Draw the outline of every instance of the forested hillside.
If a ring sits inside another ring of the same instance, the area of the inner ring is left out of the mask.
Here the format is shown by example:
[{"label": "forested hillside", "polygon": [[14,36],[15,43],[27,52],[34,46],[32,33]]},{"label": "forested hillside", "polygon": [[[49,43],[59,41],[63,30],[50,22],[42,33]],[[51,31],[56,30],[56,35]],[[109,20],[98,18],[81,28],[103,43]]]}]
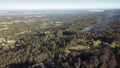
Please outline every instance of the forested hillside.
[{"label": "forested hillside", "polygon": [[[7,43],[3,41],[2,43],[1,41],[0,54],[0,68],[120,68],[120,19],[119,14],[108,17],[108,10],[104,12],[96,13],[88,12],[84,14],[82,14],[78,12],[75,14],[53,14],[41,15],[44,16],[39,18],[37,17],[36,19],[36,15],[33,14],[34,21],[29,22],[25,23],[23,22],[19,22],[13,27],[8,27],[12,29],[13,29],[11,33],[10,37],[15,37],[15,42],[9,46],[6,46]],[[22,33],[18,33],[17,32],[17,30],[21,30]],[[8,26],[13,26],[12,24]],[[17,27],[20,25],[22,27]],[[16,32],[13,31],[16,29]],[[27,17],[31,17],[31,15]],[[26,30],[26,32],[22,31]],[[1,44],[5,43],[4,44],[4,45]],[[16,34],[18,35],[13,35]]]}]

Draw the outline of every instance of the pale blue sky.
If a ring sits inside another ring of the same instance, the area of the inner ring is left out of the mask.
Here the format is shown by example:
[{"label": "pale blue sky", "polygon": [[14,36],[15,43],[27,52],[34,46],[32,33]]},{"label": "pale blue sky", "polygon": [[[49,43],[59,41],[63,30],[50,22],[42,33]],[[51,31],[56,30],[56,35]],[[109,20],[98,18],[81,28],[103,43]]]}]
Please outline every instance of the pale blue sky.
[{"label": "pale blue sky", "polygon": [[120,0],[0,0],[0,9],[67,9],[65,8],[69,9],[72,8],[72,9],[76,8],[74,9],[80,9],[78,8],[83,9],[105,9],[110,8],[108,9],[113,8],[120,8]]}]

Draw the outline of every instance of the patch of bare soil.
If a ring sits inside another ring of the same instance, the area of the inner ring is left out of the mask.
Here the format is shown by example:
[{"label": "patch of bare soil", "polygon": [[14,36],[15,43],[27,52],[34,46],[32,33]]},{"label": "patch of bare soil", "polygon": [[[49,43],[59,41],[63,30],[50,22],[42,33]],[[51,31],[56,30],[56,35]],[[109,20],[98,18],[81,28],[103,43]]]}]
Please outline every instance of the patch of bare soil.
[{"label": "patch of bare soil", "polygon": [[79,46],[73,46],[66,48],[65,52],[68,53],[74,52],[78,52],[90,49],[90,47],[81,45],[77,45]]}]

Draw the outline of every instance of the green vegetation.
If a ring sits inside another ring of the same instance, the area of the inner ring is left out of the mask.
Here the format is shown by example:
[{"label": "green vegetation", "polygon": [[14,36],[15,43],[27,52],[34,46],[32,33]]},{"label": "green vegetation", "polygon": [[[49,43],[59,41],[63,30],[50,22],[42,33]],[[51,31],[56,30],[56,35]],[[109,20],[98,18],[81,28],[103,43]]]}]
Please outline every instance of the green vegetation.
[{"label": "green vegetation", "polygon": [[[119,30],[120,25],[119,16],[114,16],[106,18],[107,16],[104,14],[107,12],[99,13],[89,13],[91,12],[84,14],[78,14],[80,13],[74,14],[51,14],[39,15],[43,17],[37,18],[36,19],[36,14],[27,15],[20,16],[19,15],[11,16],[13,22],[16,18],[23,22],[21,22],[17,21],[17,23],[6,25],[10,28],[9,29],[3,30],[1,32],[0,37],[0,45],[1,43],[0,50],[0,68],[120,68],[120,34]],[[100,24],[96,21],[99,20],[100,17],[103,23],[101,24]],[[83,30],[86,28],[88,29],[89,26],[89,30]],[[28,18],[26,20],[25,16]]]}]

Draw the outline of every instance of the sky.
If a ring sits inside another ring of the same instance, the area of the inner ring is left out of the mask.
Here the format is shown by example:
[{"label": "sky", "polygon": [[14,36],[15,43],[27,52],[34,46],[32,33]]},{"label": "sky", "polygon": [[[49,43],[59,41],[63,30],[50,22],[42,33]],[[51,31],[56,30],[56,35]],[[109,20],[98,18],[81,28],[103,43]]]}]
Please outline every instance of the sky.
[{"label": "sky", "polygon": [[120,0],[0,0],[0,9],[116,9],[120,8]]}]

